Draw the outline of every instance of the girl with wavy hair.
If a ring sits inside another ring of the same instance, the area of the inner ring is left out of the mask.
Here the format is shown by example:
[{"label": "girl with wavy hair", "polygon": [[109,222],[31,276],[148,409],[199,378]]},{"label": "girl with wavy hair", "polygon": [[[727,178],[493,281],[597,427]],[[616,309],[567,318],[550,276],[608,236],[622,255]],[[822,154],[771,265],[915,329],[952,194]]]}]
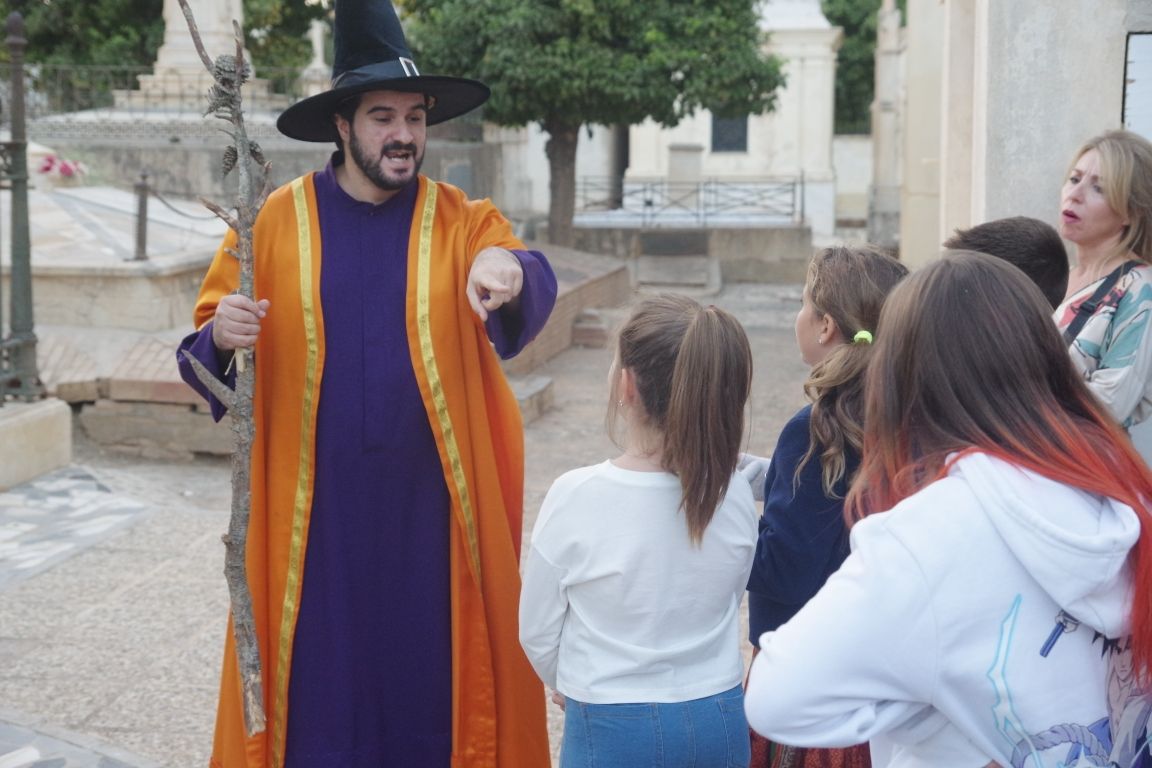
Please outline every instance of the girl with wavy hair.
[{"label": "girl with wavy hair", "polygon": [[520,638],[529,660],[545,684],[556,690],[566,713],[560,767],[628,768],[662,765],[747,766],[749,749],[741,683],[744,671],[739,641],[740,607],[755,545],[756,516],[752,488],[736,470],[753,367],[749,342],[739,322],[727,312],[683,296],[667,295],[642,300],[621,330],[610,375],[609,433],[621,427],[619,457],[566,473],[554,482],[541,507],[526,560],[520,608]]},{"label": "girl with wavy hair", "polygon": [[[753,663],[746,702],[751,727],[777,740],[815,746],[836,746],[870,740],[874,765],[970,768],[974,766],[1145,765],[1147,760],[1148,682],[1152,648],[1152,476],[1124,433],[1074,368],[1040,291],[1018,270],[990,255],[950,251],[897,286],[884,305],[867,374],[863,462],[847,498],[853,552],[820,592],[787,624],[761,638],[761,652]],[[1110,691],[1116,678],[1127,682],[1123,696]]]},{"label": "girl with wavy hair", "polygon": [[[867,246],[829,247],[811,260],[794,331],[803,360],[813,368],[803,388],[811,403],[794,415],[781,432],[766,476],[763,513],[748,595],[750,641],[757,648],[760,636],[781,626],[811,598],[848,555],[848,536],[843,514],[844,498],[859,464],[863,432],[863,373],[871,356],[873,338],[883,301],[909,270],[887,253]],[[762,768],[866,768],[869,764],[866,744],[843,750],[810,750],[775,744],[752,734],[753,765]]]}]

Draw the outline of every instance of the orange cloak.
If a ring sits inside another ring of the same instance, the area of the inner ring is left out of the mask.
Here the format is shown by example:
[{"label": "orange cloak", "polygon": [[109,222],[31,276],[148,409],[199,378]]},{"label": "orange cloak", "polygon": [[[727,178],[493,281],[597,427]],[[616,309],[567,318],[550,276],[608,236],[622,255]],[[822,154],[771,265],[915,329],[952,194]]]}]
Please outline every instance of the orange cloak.
[{"label": "orange cloak", "polygon": [[[519,410],[480,320],[469,306],[463,290],[473,256],[485,247],[524,248],[490,201],[469,201],[459,189],[421,177],[409,243],[406,313],[410,354],[451,497],[450,547],[453,687],[453,768],[543,768],[550,765],[543,690],[518,643],[517,614],[523,494],[523,432]],[[244,733],[242,699],[231,626],[226,643],[212,765],[217,768],[277,768],[283,764],[293,637],[305,568],[314,465],[314,438],[325,351],[319,283],[322,252],[312,173],[275,190],[263,208],[254,229],[255,293],[274,307],[256,343],[255,434],[251,468],[252,502],[246,560],[263,666],[267,731],[250,738]],[[235,233],[229,233],[206,276],[195,311],[197,328],[212,319],[218,300],[239,285],[239,264],[225,249],[235,247]]]}]

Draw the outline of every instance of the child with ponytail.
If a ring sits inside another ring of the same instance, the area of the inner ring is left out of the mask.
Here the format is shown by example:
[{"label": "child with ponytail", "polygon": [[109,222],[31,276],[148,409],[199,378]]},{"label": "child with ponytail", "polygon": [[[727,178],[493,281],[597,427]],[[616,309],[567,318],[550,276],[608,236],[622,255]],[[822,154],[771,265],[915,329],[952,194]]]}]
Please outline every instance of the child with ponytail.
[{"label": "child with ponytail", "polygon": [[[803,388],[811,404],[800,410],[782,429],[765,479],[765,502],[754,564],[748,586],[750,640],[756,648],[761,634],[776,629],[794,615],[817,591],[848,555],[848,536],[843,514],[844,499],[860,461],[863,426],[863,380],[881,307],[889,291],[907,274],[908,269],[890,255],[867,246],[830,247],[815,256],[810,263],[795,328],[797,343],[804,361],[813,368]],[[752,737],[752,765],[758,768],[789,766],[796,768],[868,768],[867,745],[841,750],[809,750],[772,743],[754,733]]]},{"label": "child with ponytail", "polygon": [[563,697],[565,724],[560,765],[631,768],[642,765],[748,766],[748,748],[742,689],[743,667],[739,644],[740,606],[755,546],[756,514],[751,486],[736,472],[752,370],[750,345],[742,327],[729,313],[682,296],[666,295],[641,300],[621,330],[610,374],[609,430],[624,452],[614,459],[566,473],[554,482],[542,505],[526,560],[520,607],[520,642],[540,678]]},{"label": "child with ponytail", "polygon": [[905,279],[885,301],[866,378],[864,458],[846,501],[853,552],[815,597],[777,631],[764,634],[750,674],[746,704],[751,727],[775,740],[810,746],[836,746],[870,740],[874,765],[907,768],[1035,767],[1072,765],[1149,766],[1149,674],[1152,662],[1152,475],[1124,433],[1073,366],[1044,296],[1018,269],[989,255],[952,251]]}]

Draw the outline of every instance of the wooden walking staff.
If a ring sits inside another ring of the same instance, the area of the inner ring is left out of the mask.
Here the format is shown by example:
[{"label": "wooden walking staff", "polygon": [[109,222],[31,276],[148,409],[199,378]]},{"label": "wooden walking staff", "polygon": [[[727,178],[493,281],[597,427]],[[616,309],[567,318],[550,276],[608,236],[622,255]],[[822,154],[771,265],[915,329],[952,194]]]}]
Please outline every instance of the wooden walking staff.
[{"label": "wooden walking staff", "polygon": [[[192,356],[187,357],[198,378],[228,409],[235,441],[232,463],[232,498],[229,528],[223,539],[226,548],[225,571],[230,597],[233,629],[243,693],[246,732],[251,736],[265,730],[261,660],[246,569],[246,548],[251,500],[250,477],[251,450],[254,434],[253,411],[254,359],[248,349],[236,349],[235,353],[236,375],[235,390],[230,389],[211,374]],[[214,80],[206,112],[232,124],[225,131],[234,141],[224,152],[223,169],[225,176],[234,168],[238,171],[239,190],[234,215],[228,210],[202,197],[202,202],[238,234],[237,249],[227,251],[240,262],[240,293],[250,298],[254,296],[252,232],[256,216],[270,193],[269,168],[256,143],[248,140],[241,105],[241,87],[247,80],[251,70],[244,58],[243,37],[239,24],[232,21],[236,47],[234,55],[224,54],[212,60],[206,52],[187,0],[178,0],[199,56]],[[262,181],[257,188],[254,164],[258,167]]]}]

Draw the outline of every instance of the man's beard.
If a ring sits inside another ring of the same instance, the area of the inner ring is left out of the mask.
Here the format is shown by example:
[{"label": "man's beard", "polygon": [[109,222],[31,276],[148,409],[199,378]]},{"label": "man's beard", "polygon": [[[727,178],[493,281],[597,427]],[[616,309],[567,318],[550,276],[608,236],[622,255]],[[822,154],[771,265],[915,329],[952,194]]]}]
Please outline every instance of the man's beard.
[{"label": "man's beard", "polygon": [[[422,166],[423,156],[415,143],[406,144],[394,142],[382,146],[378,157],[372,158],[359,141],[353,129],[349,132],[349,153],[352,160],[370,181],[382,191],[396,191],[405,187],[417,177]],[[380,166],[385,154],[394,151],[409,151],[413,157],[414,165],[411,177],[399,178],[387,176]]]}]

